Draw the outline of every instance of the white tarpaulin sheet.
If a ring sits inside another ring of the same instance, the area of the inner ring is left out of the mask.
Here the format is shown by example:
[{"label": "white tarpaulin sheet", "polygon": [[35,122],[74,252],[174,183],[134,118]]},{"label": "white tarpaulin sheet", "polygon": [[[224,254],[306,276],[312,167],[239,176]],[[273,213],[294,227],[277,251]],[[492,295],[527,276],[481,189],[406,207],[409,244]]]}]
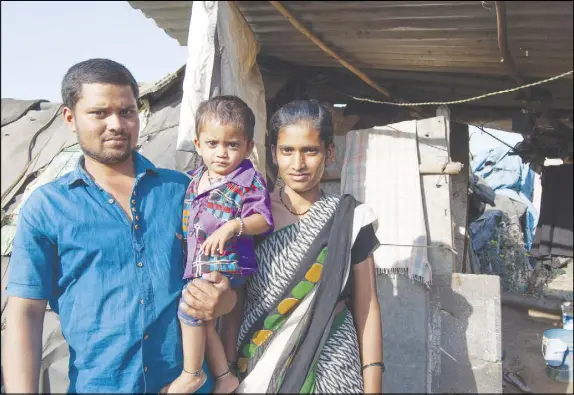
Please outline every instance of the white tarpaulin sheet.
[{"label": "white tarpaulin sheet", "polygon": [[426,248],[428,244],[417,148],[417,127],[419,121],[414,120],[383,126],[378,126],[363,130],[352,130],[347,135],[346,148],[341,179],[341,193],[348,193],[372,207],[380,221],[376,234],[381,244],[374,252],[374,259],[378,274],[404,274],[427,285],[431,284],[432,274]]},{"label": "white tarpaulin sheet", "polygon": [[245,101],[254,112],[256,120],[254,139],[256,147],[251,158],[257,168],[265,175],[266,102],[263,81],[256,62],[256,57],[259,49],[257,41],[249,26],[233,2],[194,1],[192,11],[188,41],[189,50],[183,87],[183,95],[178,135],[177,150],[191,152],[195,151],[193,143],[196,135],[195,126],[195,112],[202,101],[217,95],[236,95]]}]

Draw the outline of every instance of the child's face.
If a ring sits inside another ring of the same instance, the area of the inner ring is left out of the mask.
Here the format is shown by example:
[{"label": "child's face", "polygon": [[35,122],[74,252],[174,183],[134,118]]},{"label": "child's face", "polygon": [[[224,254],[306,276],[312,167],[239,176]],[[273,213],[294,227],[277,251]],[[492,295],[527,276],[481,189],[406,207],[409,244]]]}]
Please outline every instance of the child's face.
[{"label": "child's face", "polygon": [[213,120],[207,120],[202,130],[194,141],[197,151],[202,157],[204,162],[211,173],[222,176],[229,174],[239,166],[241,162],[251,154],[254,145],[253,141],[249,141],[243,132],[231,124],[225,125]]}]

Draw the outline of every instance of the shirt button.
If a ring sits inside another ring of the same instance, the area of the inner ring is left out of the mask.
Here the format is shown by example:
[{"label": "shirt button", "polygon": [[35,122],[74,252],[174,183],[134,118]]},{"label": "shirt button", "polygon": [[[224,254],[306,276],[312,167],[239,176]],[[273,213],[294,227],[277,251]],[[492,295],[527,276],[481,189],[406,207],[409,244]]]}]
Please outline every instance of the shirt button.
[{"label": "shirt button", "polygon": [[136,212],[136,210],[133,206],[132,208],[132,211],[135,212]]},{"label": "shirt button", "polygon": [[134,228],[137,230],[138,228],[139,230],[139,228],[138,224],[135,224]]},{"label": "shirt button", "polygon": [[144,299],[140,299],[140,304],[144,304]]},{"label": "shirt button", "polygon": [[137,266],[141,268],[142,266],[143,268],[143,263],[142,262],[138,262],[137,265]]},{"label": "shirt button", "polygon": [[137,220],[139,220],[139,216],[136,215],[135,218]]},{"label": "shirt button", "polygon": [[133,191],[133,196],[136,196],[136,191]]},{"label": "shirt button", "polygon": [[111,198],[107,201],[111,204],[113,204],[115,202],[113,198],[112,200]]},{"label": "shirt button", "polygon": [[147,334],[144,336],[144,340],[147,340],[149,336]]},{"label": "shirt button", "polygon": [[132,204],[136,204],[136,203],[135,199],[132,199],[131,203],[132,201]]},{"label": "shirt button", "polygon": [[148,368],[146,367],[144,367],[144,372],[147,372],[148,370]]}]

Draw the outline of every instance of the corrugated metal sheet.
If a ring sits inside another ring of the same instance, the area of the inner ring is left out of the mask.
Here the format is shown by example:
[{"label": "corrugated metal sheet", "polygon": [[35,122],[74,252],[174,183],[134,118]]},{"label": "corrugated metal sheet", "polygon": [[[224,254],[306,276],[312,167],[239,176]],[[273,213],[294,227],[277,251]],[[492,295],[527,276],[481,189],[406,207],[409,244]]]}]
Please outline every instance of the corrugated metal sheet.
[{"label": "corrugated metal sheet", "polygon": [[[326,42],[358,66],[369,69],[432,71],[455,73],[475,73],[491,75],[506,75],[506,69],[501,65],[497,41],[496,16],[493,2],[471,1],[422,1],[416,2],[352,1],[283,1],[286,7]],[[573,65],[573,3],[564,1],[515,1],[506,3],[507,11],[509,45],[520,72],[529,77],[545,77],[571,70]],[[304,65],[339,67],[337,63],[297,30],[267,2],[243,1],[237,3],[261,44],[261,53]],[[129,1],[133,7],[140,10],[182,45],[186,45],[192,2]]]}]

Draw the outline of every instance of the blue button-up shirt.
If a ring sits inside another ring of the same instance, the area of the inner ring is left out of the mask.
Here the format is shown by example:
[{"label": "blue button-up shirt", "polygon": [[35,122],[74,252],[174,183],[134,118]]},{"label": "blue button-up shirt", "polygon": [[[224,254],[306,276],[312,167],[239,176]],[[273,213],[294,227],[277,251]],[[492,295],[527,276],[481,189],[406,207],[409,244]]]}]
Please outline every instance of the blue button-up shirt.
[{"label": "blue button-up shirt", "polygon": [[[143,156],[135,153],[136,180],[130,202],[133,218],[132,222],[113,197],[96,184],[83,169],[83,157],[75,170],[33,192],[21,209],[12,253],[7,294],[23,298],[48,300],[52,309],[59,314],[63,334],[70,347],[69,392],[157,392],[182,372],[182,350],[180,326],[177,317],[177,306],[183,285],[182,206],[189,179],[185,174],[171,170],[157,168]],[[202,390],[211,391],[211,378]]]}]

